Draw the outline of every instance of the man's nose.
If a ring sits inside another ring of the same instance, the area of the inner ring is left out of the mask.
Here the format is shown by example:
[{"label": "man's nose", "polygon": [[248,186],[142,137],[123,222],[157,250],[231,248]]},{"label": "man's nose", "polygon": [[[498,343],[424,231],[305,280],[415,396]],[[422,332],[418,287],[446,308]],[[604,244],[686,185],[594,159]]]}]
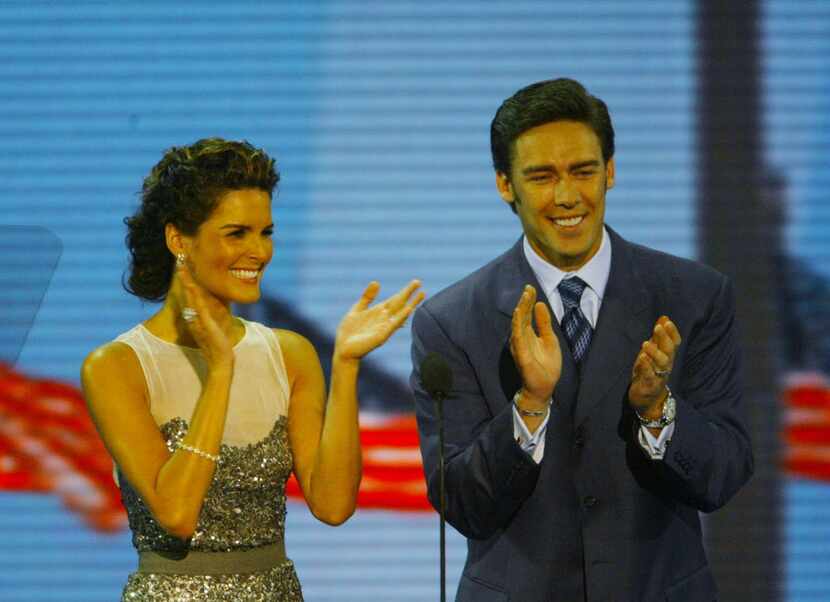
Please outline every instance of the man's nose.
[{"label": "man's nose", "polygon": [[575,186],[570,182],[569,178],[562,178],[555,184],[554,191],[554,201],[556,205],[571,207],[579,203],[579,195]]}]

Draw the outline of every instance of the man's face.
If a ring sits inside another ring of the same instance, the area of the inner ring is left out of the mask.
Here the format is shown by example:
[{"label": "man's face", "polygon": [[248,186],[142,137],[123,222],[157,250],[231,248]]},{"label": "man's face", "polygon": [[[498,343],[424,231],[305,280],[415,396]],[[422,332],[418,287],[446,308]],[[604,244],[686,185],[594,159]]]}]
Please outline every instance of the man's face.
[{"label": "man's face", "polygon": [[606,191],[614,185],[614,160],[604,162],[598,136],[587,124],[571,121],[555,121],[538,126],[524,132],[514,141],[512,165],[509,176],[500,172],[496,174],[498,190],[504,201],[514,206],[521,221],[524,232],[534,250],[549,262],[562,270],[573,271],[585,264],[598,250],[601,244]]}]

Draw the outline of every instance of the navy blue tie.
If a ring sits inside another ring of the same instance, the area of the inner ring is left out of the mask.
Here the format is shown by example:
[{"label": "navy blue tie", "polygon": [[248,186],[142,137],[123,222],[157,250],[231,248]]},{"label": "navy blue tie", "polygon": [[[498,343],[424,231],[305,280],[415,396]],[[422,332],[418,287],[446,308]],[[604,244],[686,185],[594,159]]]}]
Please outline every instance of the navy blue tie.
[{"label": "navy blue tie", "polygon": [[580,308],[580,299],[587,284],[578,277],[565,278],[559,283],[558,288],[564,308],[564,312],[561,324],[575,360],[578,365],[587,353],[593,331],[590,323],[584,315]]}]

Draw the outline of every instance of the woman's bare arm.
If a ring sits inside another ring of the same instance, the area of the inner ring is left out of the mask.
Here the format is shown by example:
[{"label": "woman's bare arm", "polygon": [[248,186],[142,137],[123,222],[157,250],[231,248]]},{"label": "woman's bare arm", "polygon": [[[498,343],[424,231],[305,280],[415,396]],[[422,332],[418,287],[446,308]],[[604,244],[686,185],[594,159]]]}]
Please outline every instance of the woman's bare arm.
[{"label": "woman's bare arm", "polygon": [[358,417],[357,383],[360,359],[372,350],[381,345],[401,326],[425,295],[416,292],[421,283],[413,281],[388,299],[369,308],[379,290],[377,282],[370,283],[359,301],[350,309],[339,326],[332,363],[331,385],[326,399],[324,379],[316,351],[304,337],[288,331],[276,331],[282,347],[291,384],[291,397],[289,409],[289,436],[294,459],[294,470],[311,511],[317,518],[329,524],[341,524],[352,515],[356,506],[361,474],[361,456]]},{"label": "woman's bare arm", "polygon": [[[149,409],[143,374],[138,359],[132,349],[124,343],[112,342],[94,351],[84,362],[81,373],[83,389],[89,411],[101,437],[115,462],[145,503],[159,524],[168,532],[183,539],[189,538],[195,529],[203,501],[213,477],[215,462],[183,449],[170,453]],[[230,364],[211,368],[191,419],[189,431],[182,441],[215,456],[218,452],[224,425],[233,368]]]}]

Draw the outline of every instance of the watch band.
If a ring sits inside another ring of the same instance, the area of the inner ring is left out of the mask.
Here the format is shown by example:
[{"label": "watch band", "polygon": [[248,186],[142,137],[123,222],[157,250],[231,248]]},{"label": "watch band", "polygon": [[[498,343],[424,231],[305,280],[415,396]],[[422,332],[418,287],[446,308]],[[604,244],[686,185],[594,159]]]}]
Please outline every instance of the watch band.
[{"label": "watch band", "polygon": [[674,422],[676,415],[676,401],[669,387],[666,384],[666,390],[668,394],[664,402],[662,410],[662,414],[659,419],[650,420],[643,417],[635,410],[637,418],[641,425],[647,428],[662,428]]}]

